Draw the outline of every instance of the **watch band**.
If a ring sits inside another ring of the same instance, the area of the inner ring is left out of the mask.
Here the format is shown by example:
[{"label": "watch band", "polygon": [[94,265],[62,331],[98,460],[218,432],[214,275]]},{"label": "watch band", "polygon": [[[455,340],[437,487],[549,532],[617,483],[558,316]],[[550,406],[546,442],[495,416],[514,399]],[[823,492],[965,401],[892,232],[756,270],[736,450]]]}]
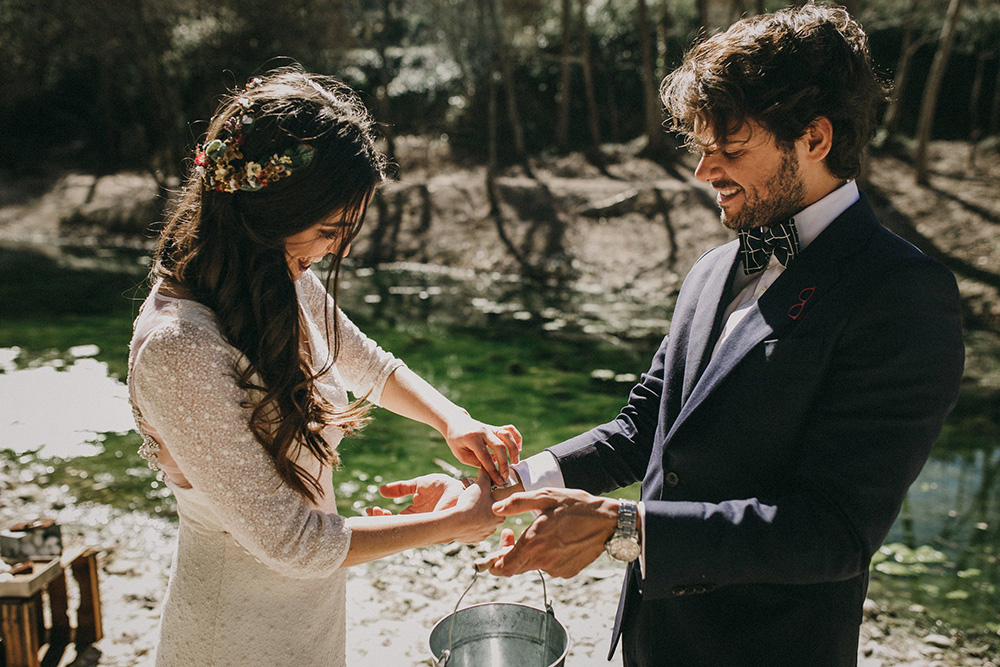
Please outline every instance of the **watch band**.
[{"label": "watch band", "polygon": [[619,499],[618,524],[615,535],[629,538],[634,536],[638,540],[638,532],[637,528],[638,518],[638,504],[634,501],[623,499]]},{"label": "watch band", "polygon": [[640,557],[641,553],[640,535],[638,529],[638,504],[634,501],[619,498],[617,525],[612,537],[606,542],[606,551],[613,559],[624,562],[631,562]]}]

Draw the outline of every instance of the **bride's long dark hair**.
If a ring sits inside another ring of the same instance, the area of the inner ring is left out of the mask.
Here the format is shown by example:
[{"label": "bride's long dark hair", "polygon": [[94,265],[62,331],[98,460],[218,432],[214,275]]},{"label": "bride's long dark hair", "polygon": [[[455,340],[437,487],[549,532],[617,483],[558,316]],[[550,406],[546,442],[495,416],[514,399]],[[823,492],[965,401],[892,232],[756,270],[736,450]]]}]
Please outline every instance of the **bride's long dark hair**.
[{"label": "bride's long dark hair", "polygon": [[[303,446],[321,461],[334,465],[340,463],[335,450],[320,436],[324,426],[333,424],[348,433],[367,422],[367,405],[360,399],[339,412],[314,390],[314,380],[324,369],[310,368],[300,349],[301,327],[296,293],[285,256],[284,240],[338,213],[351,224],[340,237],[340,247],[334,252],[326,289],[336,298],[342,253],[361,229],[368,200],[385,177],[386,159],[376,148],[372,119],[354,92],[337,80],[305,73],[298,66],[271,71],[245,90],[234,90],[223,100],[204,137],[204,145],[225,135],[226,120],[241,117],[248,102],[253,112],[253,126],[241,147],[245,159],[265,163],[270,157],[303,143],[315,150],[310,163],[256,191],[223,192],[207,188],[193,163],[182,192],[169,211],[155,254],[153,276],[180,287],[216,313],[223,336],[250,362],[237,374],[241,387],[262,391],[263,398],[250,404],[250,430],[274,459],[281,478],[314,502],[321,489],[320,482],[294,461]],[[334,360],[339,350],[338,323],[336,315],[327,318],[327,334],[332,336]]]}]

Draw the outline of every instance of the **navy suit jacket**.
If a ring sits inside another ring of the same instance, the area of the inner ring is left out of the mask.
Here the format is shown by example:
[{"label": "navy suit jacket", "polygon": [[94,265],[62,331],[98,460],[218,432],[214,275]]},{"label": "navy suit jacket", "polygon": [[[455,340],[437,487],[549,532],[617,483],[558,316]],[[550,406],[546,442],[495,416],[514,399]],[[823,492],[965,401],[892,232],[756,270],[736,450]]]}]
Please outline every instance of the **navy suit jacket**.
[{"label": "navy suit jacket", "polygon": [[635,563],[629,567],[614,632],[612,653],[622,632],[625,665],[790,666],[855,665],[870,559],[889,531],[909,487],[921,469],[956,398],[964,361],[959,295],[954,278],[946,268],[880,226],[864,195],[829,225],[773,283],[713,357],[712,352],[738,264],[737,241],[710,250],[693,266],[679,293],[669,333],[617,419],[551,448],[567,485],[597,494],[642,480],[646,572],[642,578]]}]

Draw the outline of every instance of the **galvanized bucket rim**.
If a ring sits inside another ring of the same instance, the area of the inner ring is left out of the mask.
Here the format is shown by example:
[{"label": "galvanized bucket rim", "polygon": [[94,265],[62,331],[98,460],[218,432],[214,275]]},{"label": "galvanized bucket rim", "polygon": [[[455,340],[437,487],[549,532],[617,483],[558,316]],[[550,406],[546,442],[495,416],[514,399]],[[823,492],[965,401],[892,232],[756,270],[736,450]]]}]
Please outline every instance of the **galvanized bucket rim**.
[{"label": "galvanized bucket rim", "polygon": [[558,658],[552,664],[560,664],[560,662],[565,662],[566,655],[571,647],[571,636],[568,629],[555,615],[550,604],[546,603],[546,609],[541,609],[528,604],[512,602],[484,602],[457,609],[439,619],[432,628],[428,640],[428,650],[435,660],[439,660],[439,656],[435,654],[434,649],[430,642],[430,638],[441,624],[447,621],[453,616],[465,610],[483,607],[493,607],[497,606],[520,607],[526,608],[544,614],[551,616],[554,621],[560,626],[565,634],[566,641],[563,651]]}]

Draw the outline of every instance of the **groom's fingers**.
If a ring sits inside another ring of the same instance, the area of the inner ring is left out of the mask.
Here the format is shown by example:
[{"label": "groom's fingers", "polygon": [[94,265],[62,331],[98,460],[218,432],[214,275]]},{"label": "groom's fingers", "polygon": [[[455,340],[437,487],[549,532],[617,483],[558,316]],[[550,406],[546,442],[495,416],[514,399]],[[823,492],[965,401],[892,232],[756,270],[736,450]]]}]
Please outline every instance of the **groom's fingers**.
[{"label": "groom's fingers", "polygon": [[559,503],[556,499],[547,495],[544,488],[538,491],[517,493],[493,504],[492,509],[497,516],[509,516],[531,511],[542,511],[554,507]]},{"label": "groom's fingers", "polygon": [[488,570],[492,572],[496,562],[514,546],[515,542],[515,536],[513,531],[507,528],[501,530],[500,543],[496,551],[480,559],[474,560],[474,567],[478,573]]},{"label": "groom's fingers", "polygon": [[537,567],[532,564],[529,552],[530,550],[529,542],[523,539],[506,548],[502,553],[494,562],[490,569],[491,574],[499,576],[510,576],[527,572]]},{"label": "groom's fingers", "polygon": [[379,487],[379,494],[386,498],[397,498],[407,496],[416,493],[417,487],[415,480],[402,480],[384,484]]}]

